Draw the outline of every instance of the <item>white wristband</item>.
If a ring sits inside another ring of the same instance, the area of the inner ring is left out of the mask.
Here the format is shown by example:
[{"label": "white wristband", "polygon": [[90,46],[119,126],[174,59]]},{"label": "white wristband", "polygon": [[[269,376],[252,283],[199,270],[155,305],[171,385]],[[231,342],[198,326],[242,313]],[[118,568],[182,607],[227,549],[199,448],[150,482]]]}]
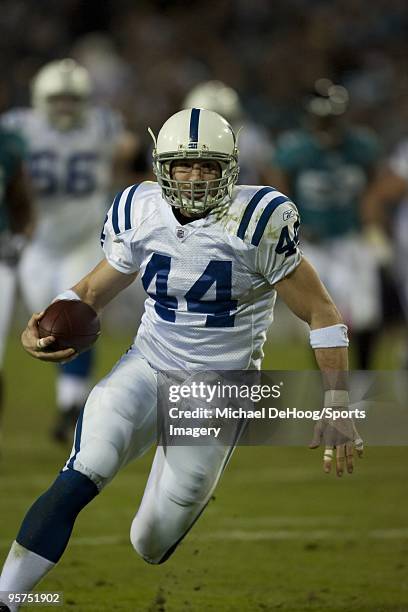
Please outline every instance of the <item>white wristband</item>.
[{"label": "white wristband", "polygon": [[68,289],[61,293],[56,296],[52,302],[53,304],[55,301],[62,300],[81,300],[81,299],[72,289]]},{"label": "white wristband", "polygon": [[347,408],[349,405],[349,394],[347,390],[327,390],[324,395],[324,407],[343,407]]},{"label": "white wristband", "polygon": [[311,330],[310,335],[310,343],[312,348],[325,348],[348,347],[349,343],[347,332],[347,326],[344,324],[338,324],[322,328]]}]

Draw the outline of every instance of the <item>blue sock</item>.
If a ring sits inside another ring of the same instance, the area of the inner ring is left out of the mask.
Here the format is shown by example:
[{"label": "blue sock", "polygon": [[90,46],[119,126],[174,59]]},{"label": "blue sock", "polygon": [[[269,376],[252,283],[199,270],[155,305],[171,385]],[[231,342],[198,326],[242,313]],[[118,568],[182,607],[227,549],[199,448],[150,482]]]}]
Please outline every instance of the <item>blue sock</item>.
[{"label": "blue sock", "polygon": [[50,488],[41,496],[37,500],[26,514],[16,539],[18,543],[27,549],[54,563],[58,562],[67,545],[76,519],[79,513],[99,492],[95,484],[87,477],[80,473],[72,470],[61,472]]},{"label": "blue sock", "polygon": [[73,360],[65,364],[58,366],[61,374],[65,374],[82,378],[86,378],[90,376],[91,372],[94,362],[95,353],[95,349],[91,347],[91,349],[85,352],[81,353]]}]

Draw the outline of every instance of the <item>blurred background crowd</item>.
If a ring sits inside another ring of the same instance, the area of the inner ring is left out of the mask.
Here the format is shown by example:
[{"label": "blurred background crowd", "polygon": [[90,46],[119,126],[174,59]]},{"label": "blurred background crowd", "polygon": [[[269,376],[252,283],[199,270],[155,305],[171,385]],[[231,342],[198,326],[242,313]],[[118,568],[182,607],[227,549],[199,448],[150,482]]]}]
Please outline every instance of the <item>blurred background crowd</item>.
[{"label": "blurred background crowd", "polygon": [[169,115],[178,110],[184,97],[194,84],[207,79],[220,79],[240,92],[245,109],[274,135],[283,129],[299,125],[303,109],[302,100],[317,78],[324,76],[347,87],[350,93],[350,114],[352,119],[376,127],[387,149],[408,129],[408,74],[407,70],[408,40],[408,12],[405,0],[378,0],[373,3],[366,0],[288,0],[284,3],[265,0],[219,0],[205,3],[192,0],[118,0],[114,1],[82,0],[42,0],[34,3],[23,0],[3,0],[0,20],[0,63],[2,78],[0,86],[0,110],[27,104],[29,100],[28,82],[43,64],[56,58],[73,56],[87,67],[95,81],[95,101],[112,104],[123,112],[129,125],[144,137],[147,124],[157,129]]}]

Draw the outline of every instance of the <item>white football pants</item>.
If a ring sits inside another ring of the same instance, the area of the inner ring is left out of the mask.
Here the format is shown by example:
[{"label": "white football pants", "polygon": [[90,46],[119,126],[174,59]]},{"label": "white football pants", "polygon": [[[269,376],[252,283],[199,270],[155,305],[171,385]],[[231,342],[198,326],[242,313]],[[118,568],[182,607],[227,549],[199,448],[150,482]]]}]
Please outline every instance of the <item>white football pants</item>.
[{"label": "white football pants", "polygon": [[[100,490],[113,478],[120,468],[141,455],[155,442],[157,435],[156,427],[157,373],[133,346],[120,360],[109,374],[97,384],[91,392],[77,426],[74,444],[70,457],[64,469],[72,468],[89,477]],[[234,449],[215,440],[207,446],[174,446],[157,448],[150,474],[140,507],[132,523],[130,536],[132,544],[138,553],[149,563],[160,563],[166,559],[189,530],[206,506]]]}]

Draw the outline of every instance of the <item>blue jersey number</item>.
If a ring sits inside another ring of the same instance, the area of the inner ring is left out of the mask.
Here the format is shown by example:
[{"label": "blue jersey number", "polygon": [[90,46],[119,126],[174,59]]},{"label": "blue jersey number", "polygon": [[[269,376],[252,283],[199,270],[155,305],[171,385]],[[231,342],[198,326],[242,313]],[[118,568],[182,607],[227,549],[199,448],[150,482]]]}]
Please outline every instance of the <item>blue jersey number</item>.
[{"label": "blue jersey number", "polygon": [[278,254],[283,254],[287,257],[292,255],[296,253],[297,246],[299,243],[299,234],[298,234],[300,223],[298,219],[293,226],[293,239],[290,235],[288,226],[284,226],[281,231],[279,239],[275,249]]},{"label": "blue jersey number", "polygon": [[[210,261],[202,274],[187,292],[185,296],[188,311],[207,314],[205,327],[234,327],[235,315],[229,312],[237,308],[238,301],[231,298],[232,290],[232,261],[217,261]],[[147,266],[142,278],[142,282],[145,290],[155,301],[155,309],[158,315],[166,321],[176,322],[177,297],[168,295],[168,277],[171,265],[171,257],[154,253]],[[202,299],[214,283],[215,285],[215,300],[206,300]],[[155,291],[148,291],[149,286],[156,275]]]},{"label": "blue jersey number", "polygon": [[37,191],[40,195],[45,197],[55,195],[59,192],[71,195],[75,197],[82,197],[90,194],[96,189],[95,163],[97,159],[96,153],[85,152],[73,154],[67,160],[67,164],[65,172],[61,179],[58,172],[58,158],[57,154],[51,151],[43,151],[30,155],[30,173]]},{"label": "blue jersey number", "polygon": [[66,193],[76,196],[83,196],[88,195],[94,191],[96,187],[95,164],[97,157],[95,153],[84,153],[73,154],[68,160],[66,180]]},{"label": "blue jersey number", "polygon": [[58,188],[58,179],[55,170],[57,156],[52,151],[44,151],[30,155],[30,173],[37,192],[42,196],[49,196],[55,194]]},{"label": "blue jersey number", "polygon": [[[172,296],[167,296],[168,279],[171,263],[171,258],[167,256],[154,253],[147,266],[142,278],[143,287],[150,297],[156,301],[155,305],[155,309],[158,315],[163,319],[170,322],[175,322],[175,310],[177,307],[177,298]],[[156,277],[155,292],[149,292],[148,288],[155,275]]]}]

